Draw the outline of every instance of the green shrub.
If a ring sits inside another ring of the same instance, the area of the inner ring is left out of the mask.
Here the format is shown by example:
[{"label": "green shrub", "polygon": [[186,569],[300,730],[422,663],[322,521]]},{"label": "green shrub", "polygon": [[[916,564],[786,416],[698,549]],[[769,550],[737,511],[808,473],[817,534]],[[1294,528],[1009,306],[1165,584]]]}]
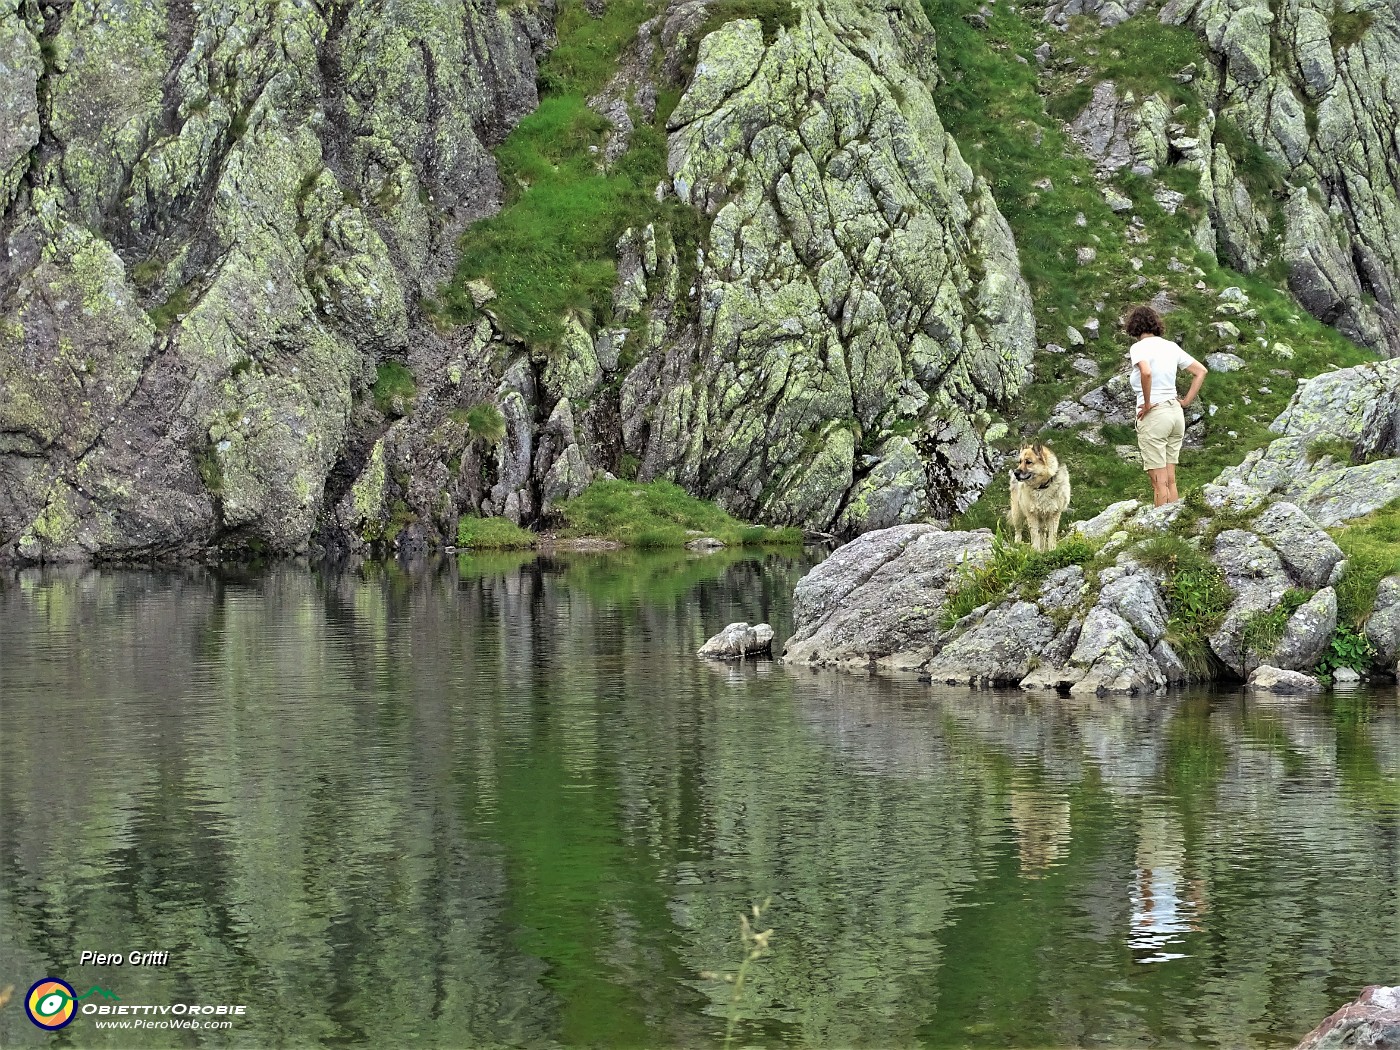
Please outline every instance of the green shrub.
[{"label": "green shrub", "polygon": [[1053,571],[1072,565],[1082,565],[1092,560],[1099,550],[1096,544],[1075,532],[1063,539],[1056,548],[1039,553],[1028,545],[1009,542],[998,532],[993,541],[991,559],[978,566],[965,566],[958,581],[948,595],[941,621],[942,630],[950,629],[958,620],[982,605],[1002,599],[1015,591],[1025,593],[1040,583]]},{"label": "green shrub", "polygon": [[1343,624],[1336,629],[1323,656],[1314,670],[1320,677],[1329,678],[1338,668],[1348,668],[1359,673],[1367,671],[1376,655],[1374,647],[1363,633]]},{"label": "green shrub", "polygon": [[650,548],[679,548],[700,535],[714,537],[729,546],[765,546],[801,544],[802,530],[748,525],[736,520],[716,505],[689,495],[684,489],[666,480],[642,483],[619,480],[596,481],[581,495],[562,504],[559,512],[565,523],[565,534],[610,539],[631,546]]},{"label": "green shrub", "polygon": [[486,550],[510,550],[534,548],[537,544],[537,536],[504,518],[465,516],[459,519],[457,541],[458,547]]},{"label": "green shrub", "polygon": [[416,384],[413,374],[401,363],[392,360],[381,362],[376,371],[376,379],[372,387],[372,394],[375,407],[384,415],[396,414],[401,410],[406,411],[416,393]]}]

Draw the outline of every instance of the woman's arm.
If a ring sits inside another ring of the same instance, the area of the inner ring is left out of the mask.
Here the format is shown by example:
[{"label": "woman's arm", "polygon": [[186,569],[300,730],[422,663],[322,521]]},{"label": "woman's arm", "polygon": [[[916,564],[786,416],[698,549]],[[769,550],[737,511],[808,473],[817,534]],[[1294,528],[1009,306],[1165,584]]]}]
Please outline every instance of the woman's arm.
[{"label": "woman's arm", "polygon": [[1192,374],[1193,378],[1189,391],[1180,402],[1183,408],[1187,407],[1196,399],[1208,370],[1204,365],[1197,362],[1187,367],[1188,371]]},{"label": "woman's arm", "polygon": [[1151,408],[1151,371],[1147,360],[1142,360],[1136,363],[1140,374],[1143,400],[1142,406],[1137,410],[1137,418],[1140,420],[1146,416]]}]

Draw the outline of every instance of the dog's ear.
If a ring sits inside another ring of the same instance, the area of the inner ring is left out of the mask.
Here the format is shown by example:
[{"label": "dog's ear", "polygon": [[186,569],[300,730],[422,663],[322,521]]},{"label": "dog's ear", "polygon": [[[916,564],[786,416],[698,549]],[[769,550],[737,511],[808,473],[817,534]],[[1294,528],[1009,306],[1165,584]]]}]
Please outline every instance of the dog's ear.
[{"label": "dog's ear", "polygon": [[1037,442],[1031,446],[1031,452],[1035,457],[1043,462],[1045,458],[1044,453],[1044,449],[1041,443]]}]

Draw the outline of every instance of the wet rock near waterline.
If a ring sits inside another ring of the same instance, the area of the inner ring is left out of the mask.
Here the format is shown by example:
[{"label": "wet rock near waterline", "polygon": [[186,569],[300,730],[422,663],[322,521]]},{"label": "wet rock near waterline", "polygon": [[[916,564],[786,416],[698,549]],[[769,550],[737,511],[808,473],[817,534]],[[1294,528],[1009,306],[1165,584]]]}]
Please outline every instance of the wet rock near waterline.
[{"label": "wet rock near waterline", "polygon": [[1302,670],[1315,666],[1326,650],[1337,625],[1337,597],[1332,587],[1325,587],[1292,613],[1285,625],[1283,637],[1275,644],[1270,657],[1274,664],[1287,669]]},{"label": "wet rock near waterline", "polygon": [[1250,674],[1247,685],[1250,690],[1281,695],[1307,695],[1321,692],[1322,687],[1318,680],[1302,672],[1262,664]]},{"label": "wet rock near waterline", "polygon": [[747,622],[731,623],[706,642],[696,653],[702,658],[716,660],[741,660],[750,656],[770,655],[774,633],[770,625],[762,623],[750,626]]},{"label": "wet rock near waterline", "polygon": [[988,610],[938,653],[923,670],[926,677],[935,682],[981,686],[1019,683],[1031,670],[1035,656],[1055,638],[1057,632],[1053,623],[1034,602],[1020,601]]},{"label": "wet rock near waterline", "polygon": [[1334,1012],[1300,1042],[1294,1050],[1343,1050],[1353,1048],[1371,1050],[1400,1050],[1400,987],[1375,985],[1366,988],[1357,999]]},{"label": "wet rock near waterline", "polygon": [[1376,651],[1378,663],[1387,666],[1395,666],[1400,657],[1400,576],[1391,576],[1381,580],[1373,610],[1365,625],[1366,636]]}]

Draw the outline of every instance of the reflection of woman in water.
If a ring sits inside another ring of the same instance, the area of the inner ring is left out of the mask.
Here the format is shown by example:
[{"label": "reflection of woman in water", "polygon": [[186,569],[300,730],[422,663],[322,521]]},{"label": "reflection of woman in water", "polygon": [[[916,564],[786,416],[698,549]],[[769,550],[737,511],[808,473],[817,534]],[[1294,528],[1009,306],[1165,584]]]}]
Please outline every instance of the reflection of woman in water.
[{"label": "reflection of woman in water", "polygon": [[1168,815],[1145,814],[1140,824],[1135,875],[1129,891],[1132,914],[1129,933],[1129,945],[1136,952],[1150,953],[1138,960],[1145,963],[1163,962],[1186,957],[1184,953],[1164,951],[1168,947],[1179,943],[1185,934],[1200,929],[1198,921],[1204,910],[1204,883],[1200,880],[1186,880],[1184,873],[1184,836],[1177,822]]}]

